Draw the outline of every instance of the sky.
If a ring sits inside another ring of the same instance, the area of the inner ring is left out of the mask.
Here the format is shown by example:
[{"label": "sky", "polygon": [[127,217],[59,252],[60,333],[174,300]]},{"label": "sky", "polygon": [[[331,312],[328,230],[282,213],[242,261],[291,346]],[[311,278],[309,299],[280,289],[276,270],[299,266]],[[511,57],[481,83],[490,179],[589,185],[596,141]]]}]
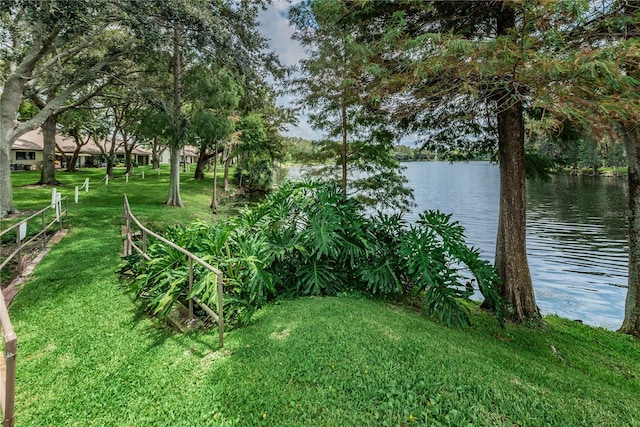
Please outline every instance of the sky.
[{"label": "sky", "polygon": [[[259,16],[260,30],[265,37],[269,39],[271,50],[275,52],[279,57],[281,62],[284,66],[292,66],[297,64],[299,60],[305,57],[305,53],[300,44],[290,38],[295,29],[289,23],[287,16],[287,12],[292,3],[280,0],[274,0],[272,4],[268,6],[267,10],[260,12]],[[322,132],[312,129],[309,124],[305,115],[300,115],[298,124],[289,126],[284,136],[295,136],[312,140],[322,139]],[[294,95],[289,94],[279,97],[277,101],[278,105],[288,107],[293,105]]]},{"label": "sky", "polygon": [[[296,41],[291,39],[294,29],[289,23],[287,16],[287,12],[292,2],[295,4],[296,0],[289,1],[281,0],[273,0],[273,3],[267,7],[266,11],[260,11],[259,16],[260,31],[269,41],[271,49],[278,55],[282,64],[286,66],[291,66],[295,65],[306,56],[304,51],[300,44]],[[287,131],[282,133],[286,136],[295,136],[310,140],[321,140],[324,136],[323,131],[319,130],[314,130],[310,125],[305,114],[305,113],[298,115],[298,123],[295,125],[289,125]],[[292,107],[294,103],[294,95],[290,94],[286,94],[278,98],[277,104],[286,107]],[[398,142],[410,146],[415,146],[415,137],[411,136],[406,136]]]}]

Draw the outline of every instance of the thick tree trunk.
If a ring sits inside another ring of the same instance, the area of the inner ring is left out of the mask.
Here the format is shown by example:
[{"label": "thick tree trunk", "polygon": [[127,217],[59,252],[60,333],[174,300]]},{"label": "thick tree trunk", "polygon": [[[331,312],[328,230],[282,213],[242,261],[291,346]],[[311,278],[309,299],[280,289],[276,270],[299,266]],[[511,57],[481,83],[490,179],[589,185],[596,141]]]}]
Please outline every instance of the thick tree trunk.
[{"label": "thick tree trunk", "polygon": [[66,165],[65,170],[69,172],[70,162],[70,157],[62,150],[60,146],[56,143],[55,145],[57,152],[62,158],[63,163]]},{"label": "thick tree trunk", "polygon": [[4,127],[6,122],[4,118],[0,118],[2,126],[0,126],[0,209],[0,218],[2,218],[9,214],[15,213],[16,210],[13,204],[11,174],[10,166],[11,162],[10,154],[13,141],[11,139],[11,130],[9,130],[9,126]]},{"label": "thick tree trunk", "polygon": [[341,183],[342,189],[346,197],[347,191],[347,137],[347,118],[346,107],[342,106],[341,113],[342,136],[341,159],[342,172]]},{"label": "thick tree trunk", "polygon": [[56,145],[55,141],[57,120],[57,114],[51,114],[45,121],[42,126],[43,138],[43,162],[40,180],[37,184],[44,185],[56,185],[60,183],[56,179],[55,173]]},{"label": "thick tree trunk", "polygon": [[132,156],[133,144],[131,148],[132,149],[128,149],[125,144],[125,161],[126,169],[125,173],[130,175],[133,171],[133,161]]},{"label": "thick tree trunk", "polygon": [[180,52],[180,36],[177,22],[174,23],[173,46],[173,129],[170,156],[170,185],[168,198],[166,204],[172,206],[183,207],[180,192],[180,161],[181,155],[180,150],[182,138],[181,90],[180,87],[181,63]]},{"label": "thick tree trunk", "polygon": [[81,148],[79,145],[74,151],[71,157],[67,160],[66,171],[69,172],[76,172],[77,170],[77,163],[79,156]]},{"label": "thick tree trunk", "polygon": [[218,202],[217,197],[217,177],[218,155],[217,157],[218,149],[218,141],[215,142],[214,152],[215,154],[213,158],[214,165],[213,170],[213,194],[211,206],[212,212],[214,214],[216,214]]},{"label": "thick tree trunk", "polygon": [[[11,149],[12,145],[18,137],[16,130],[17,122],[16,118],[19,108],[22,96],[23,87],[26,80],[20,75],[14,72],[5,82],[3,90],[0,94],[0,218],[16,212],[13,202],[11,176]],[[32,68],[27,72],[31,72]]]},{"label": "thick tree trunk", "polygon": [[15,131],[15,126],[17,125],[16,116],[20,104],[22,93],[22,89],[24,84],[20,76],[14,75],[7,80],[0,96],[0,218],[16,212],[13,202],[11,175],[11,147],[18,136]]},{"label": "thick tree trunk", "polygon": [[[500,201],[495,263],[497,272],[502,281],[502,297],[513,311],[514,319],[520,322],[530,319],[539,319],[540,315],[536,301],[526,253],[526,189],[524,137],[525,133],[522,101],[511,89],[503,89],[494,95],[498,112],[497,116],[500,172]],[[509,6],[501,4],[498,11],[497,28],[497,35],[507,35],[515,26],[515,11]]]},{"label": "thick tree trunk", "polygon": [[79,147],[74,150],[74,151],[72,155],[67,164],[67,171],[70,172],[77,172],[77,165],[80,152],[81,148]]},{"label": "thick tree trunk", "polygon": [[521,102],[515,101],[509,105],[501,106],[498,117],[500,179],[500,203],[495,265],[498,273],[503,282],[502,293],[504,300],[512,307],[516,321],[523,321],[527,319],[540,317],[536,302],[526,254],[526,180],[524,162],[524,132],[523,111]]},{"label": "thick tree trunk", "polygon": [[229,172],[231,161],[232,159],[230,153],[230,149],[226,157],[223,180],[223,188],[226,194],[229,190]]},{"label": "thick tree trunk", "polygon": [[125,174],[130,175],[133,173],[133,163],[131,154],[129,153],[130,154],[126,155],[126,161],[125,159],[126,167]]},{"label": "thick tree trunk", "polygon": [[196,168],[194,175],[194,179],[199,180],[204,180],[204,168],[209,158],[207,154],[207,148],[206,144],[202,144],[200,147]]},{"label": "thick tree trunk", "polygon": [[[628,276],[628,287],[625,304],[625,314],[622,326],[618,331],[640,337],[640,129],[637,124],[623,127],[623,140],[626,152],[628,165],[628,189],[629,193],[628,234],[629,243]],[[627,1],[625,8],[625,15],[632,16],[640,11],[640,0]],[[639,24],[629,23],[626,29],[625,38],[633,37],[638,38],[640,33]],[[634,77],[639,78],[637,67],[630,67],[634,73]]]},{"label": "thick tree trunk", "polygon": [[181,156],[179,147],[171,147],[170,158],[171,165],[170,172],[170,185],[168,199],[166,203],[168,206],[172,206],[183,207],[183,205],[180,194],[180,160]]},{"label": "thick tree trunk", "polygon": [[640,133],[638,127],[626,127],[623,137],[627,156],[628,166],[629,197],[628,236],[629,241],[628,284],[625,306],[625,314],[622,326],[618,331],[628,334],[640,336]]},{"label": "thick tree trunk", "polygon": [[114,159],[112,156],[108,156],[106,160],[106,175],[110,177],[111,178],[113,177],[113,173]]}]

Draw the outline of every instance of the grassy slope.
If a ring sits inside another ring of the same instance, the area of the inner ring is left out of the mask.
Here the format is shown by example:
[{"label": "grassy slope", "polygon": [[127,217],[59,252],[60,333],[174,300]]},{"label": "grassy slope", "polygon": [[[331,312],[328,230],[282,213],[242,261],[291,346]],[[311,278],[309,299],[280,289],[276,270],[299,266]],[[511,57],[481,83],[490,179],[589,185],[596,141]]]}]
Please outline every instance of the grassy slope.
[{"label": "grassy slope", "polygon": [[[279,302],[260,311],[250,327],[228,333],[224,350],[217,350],[217,334],[200,332],[184,336],[171,333],[140,314],[130,295],[120,288],[115,272],[120,246],[119,228],[122,223],[122,192],[128,192],[134,212],[153,225],[209,218],[208,207],[211,180],[201,184],[183,177],[184,210],[162,206],[168,186],[165,176],[151,178],[149,171],[146,181],[115,179],[106,187],[95,183],[78,205],[71,203],[71,230],[68,236],[48,254],[9,310],[19,339],[18,367],[17,426],[75,426],[338,425],[611,425],[640,425],[640,343],[632,338],[551,317],[544,328],[507,327],[504,331],[482,313],[475,313],[474,327],[462,330],[445,328],[425,319],[419,313],[382,302],[355,297],[315,298]],[[50,189],[14,188],[17,208],[34,209],[48,203]],[[69,184],[59,189],[73,198],[73,186],[97,171],[58,177]],[[15,186],[38,180],[34,172],[14,174]]]}]

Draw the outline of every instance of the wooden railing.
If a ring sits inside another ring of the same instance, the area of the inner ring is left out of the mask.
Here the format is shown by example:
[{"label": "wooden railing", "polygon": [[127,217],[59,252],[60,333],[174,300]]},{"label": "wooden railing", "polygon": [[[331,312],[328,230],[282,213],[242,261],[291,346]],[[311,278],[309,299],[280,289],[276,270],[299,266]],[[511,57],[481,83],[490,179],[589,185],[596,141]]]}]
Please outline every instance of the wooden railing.
[{"label": "wooden railing", "polygon": [[[17,256],[19,275],[22,271],[22,252],[26,246],[36,243],[38,239],[42,238],[43,249],[46,249],[48,230],[58,223],[60,230],[63,230],[63,214],[66,219],[68,213],[68,197],[55,199],[54,203],[11,226],[0,233],[0,240],[9,233],[16,232],[15,249],[0,264],[0,270],[9,264]],[[12,326],[4,296],[0,292],[0,324],[3,332],[4,350],[3,366],[0,372],[0,407],[2,411],[2,426],[7,427],[14,426],[14,418],[16,371],[17,337]],[[38,232],[27,239],[27,231],[30,221],[36,219],[41,220],[41,227]],[[47,215],[51,209],[55,211],[53,219],[48,222]],[[61,207],[65,201],[65,209]]]},{"label": "wooden railing", "polygon": [[1,424],[5,427],[10,427],[14,426],[14,418],[16,370],[17,337],[12,327],[4,297],[0,297],[0,322],[2,326],[3,336],[5,348],[4,357],[4,368],[2,371],[0,389],[0,405],[2,409],[3,420]]},{"label": "wooden railing", "polygon": [[[21,258],[24,248],[36,243],[41,238],[42,249],[46,249],[47,241],[47,233],[54,225],[58,225],[59,229],[63,231],[63,225],[68,216],[68,196],[55,201],[50,205],[26,218],[19,221],[1,232],[0,233],[0,242],[10,233],[15,232],[15,248],[0,264],[0,270],[9,264],[16,256],[21,267]],[[40,231],[26,239],[29,226],[33,229],[36,218],[40,223],[34,227]]]},{"label": "wooden railing", "polygon": [[148,261],[152,259],[147,252],[148,237],[152,237],[160,241],[186,255],[189,261],[189,286],[188,293],[192,291],[194,277],[193,272],[194,262],[199,264],[215,274],[217,278],[217,292],[218,296],[217,307],[217,313],[201,301],[196,297],[189,299],[189,318],[194,319],[193,306],[194,302],[208,314],[218,324],[219,342],[220,349],[223,347],[224,317],[223,312],[223,276],[222,272],[197,256],[159,235],[144,227],[131,211],[126,193],[124,196],[124,213],[125,219],[124,242],[123,252],[125,256],[132,254],[132,250],[136,250],[142,257]]}]

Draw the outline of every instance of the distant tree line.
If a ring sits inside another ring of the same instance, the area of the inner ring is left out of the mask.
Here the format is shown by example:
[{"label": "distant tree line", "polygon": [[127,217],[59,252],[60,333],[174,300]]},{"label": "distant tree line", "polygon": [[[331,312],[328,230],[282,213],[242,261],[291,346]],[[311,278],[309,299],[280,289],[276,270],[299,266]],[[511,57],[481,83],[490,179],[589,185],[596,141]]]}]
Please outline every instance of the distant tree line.
[{"label": "distant tree line", "polygon": [[537,155],[545,162],[546,166],[555,169],[568,169],[573,173],[577,173],[581,169],[590,169],[592,174],[597,175],[600,167],[612,168],[616,173],[618,168],[627,166],[627,161],[624,144],[617,139],[609,136],[597,136],[583,132],[578,132],[571,124],[566,124],[560,133],[552,137],[545,135],[535,135],[527,140],[526,146],[529,153]]},{"label": "distant tree line", "polygon": [[[327,140],[310,140],[299,137],[285,137],[285,142],[288,151],[285,161],[287,162],[303,164],[320,164],[328,161],[326,154],[326,147],[334,142]],[[412,146],[399,144],[392,146],[389,154],[396,160],[400,162],[435,160],[439,159],[437,152],[422,148],[418,148],[416,144]]]}]

